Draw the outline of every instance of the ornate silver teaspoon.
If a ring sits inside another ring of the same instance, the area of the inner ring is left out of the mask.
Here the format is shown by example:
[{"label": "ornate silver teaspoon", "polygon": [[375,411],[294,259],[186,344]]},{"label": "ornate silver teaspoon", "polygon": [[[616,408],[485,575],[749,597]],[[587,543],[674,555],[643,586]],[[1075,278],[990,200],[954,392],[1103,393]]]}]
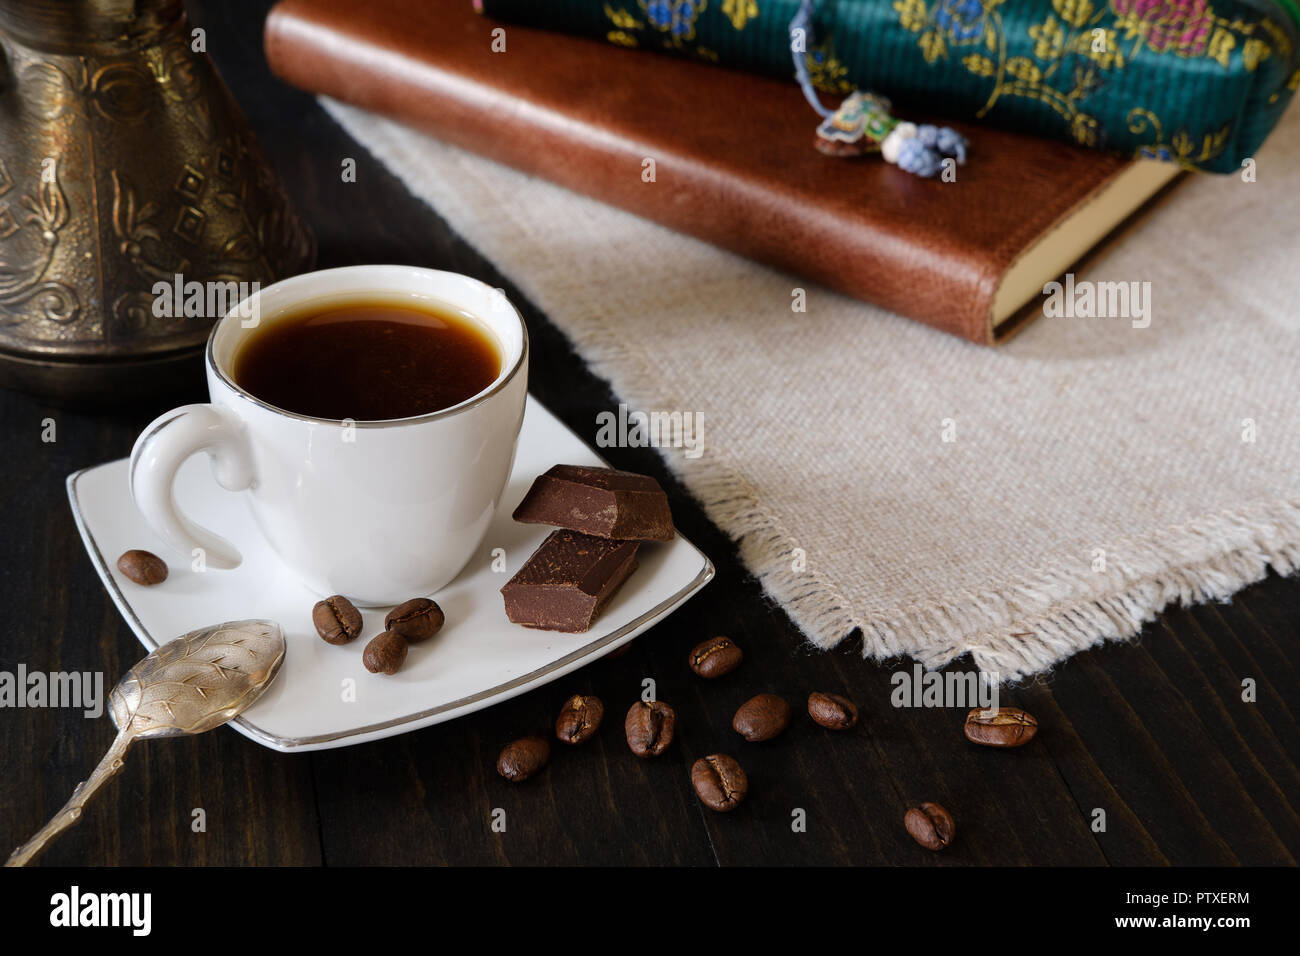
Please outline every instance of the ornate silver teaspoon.
[{"label": "ornate silver teaspoon", "polygon": [[88,801],[122,769],[126,753],[137,740],[204,733],[238,716],[257,699],[276,676],[284,658],[286,644],[280,624],[265,620],[246,620],[220,624],[196,630],[156,648],[128,671],[109,694],[110,713],[119,733],[90,777],[78,785],[69,801],[37,834],[13,852],[4,866],[23,866],[37,857],[53,839],[78,822]]}]

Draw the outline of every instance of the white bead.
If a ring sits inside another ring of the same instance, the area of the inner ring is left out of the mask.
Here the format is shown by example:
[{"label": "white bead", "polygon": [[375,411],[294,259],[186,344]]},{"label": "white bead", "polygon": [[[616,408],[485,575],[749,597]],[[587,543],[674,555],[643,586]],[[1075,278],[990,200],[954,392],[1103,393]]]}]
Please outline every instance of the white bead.
[{"label": "white bead", "polygon": [[883,158],[891,164],[896,163],[902,144],[907,140],[914,138],[917,134],[917,128],[915,124],[908,122],[903,122],[894,127],[881,143],[881,153]]}]

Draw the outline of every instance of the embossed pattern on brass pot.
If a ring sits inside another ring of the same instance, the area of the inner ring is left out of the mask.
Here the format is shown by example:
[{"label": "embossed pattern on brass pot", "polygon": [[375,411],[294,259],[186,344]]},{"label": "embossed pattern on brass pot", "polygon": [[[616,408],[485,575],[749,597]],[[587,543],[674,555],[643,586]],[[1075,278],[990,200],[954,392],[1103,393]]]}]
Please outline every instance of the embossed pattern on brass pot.
[{"label": "embossed pattern on brass pot", "polygon": [[118,389],[146,393],[171,368],[200,352],[217,314],[170,318],[154,315],[154,284],[182,274],[187,282],[219,283],[237,297],[240,283],[268,283],[311,267],[314,245],[205,52],[199,52],[180,0],[0,0],[0,384],[75,402],[105,398]]}]

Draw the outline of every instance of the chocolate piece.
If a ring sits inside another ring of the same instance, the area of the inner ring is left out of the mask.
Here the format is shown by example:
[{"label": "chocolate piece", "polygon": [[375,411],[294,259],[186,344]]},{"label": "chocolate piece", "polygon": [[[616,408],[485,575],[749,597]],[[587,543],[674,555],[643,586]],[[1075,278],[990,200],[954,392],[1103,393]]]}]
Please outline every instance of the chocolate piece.
[{"label": "chocolate piece", "polygon": [[552,532],[523,566],[502,588],[507,616],[512,622],[530,627],[574,633],[586,631],[611,596],[636,567],[637,542],[613,541],[563,529]]},{"label": "chocolate piece", "polygon": [[537,478],[513,515],[515,520],[524,523],[546,524],[604,538],[623,540],[671,540],[675,533],[667,496],[652,477],[606,468],[569,465],[556,465]]}]

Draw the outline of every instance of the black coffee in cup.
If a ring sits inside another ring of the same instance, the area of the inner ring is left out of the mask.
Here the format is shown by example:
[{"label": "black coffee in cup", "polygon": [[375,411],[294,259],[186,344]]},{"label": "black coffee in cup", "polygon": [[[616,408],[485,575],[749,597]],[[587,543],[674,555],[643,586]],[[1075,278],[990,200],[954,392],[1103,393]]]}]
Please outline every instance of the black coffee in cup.
[{"label": "black coffee in cup", "polygon": [[247,331],[230,364],[235,383],[257,398],[280,409],[312,417],[336,420],[375,421],[419,416],[455,406],[485,390],[500,374],[502,359],[496,339],[469,314],[427,303],[411,304],[363,299],[334,303],[275,318]]}]

